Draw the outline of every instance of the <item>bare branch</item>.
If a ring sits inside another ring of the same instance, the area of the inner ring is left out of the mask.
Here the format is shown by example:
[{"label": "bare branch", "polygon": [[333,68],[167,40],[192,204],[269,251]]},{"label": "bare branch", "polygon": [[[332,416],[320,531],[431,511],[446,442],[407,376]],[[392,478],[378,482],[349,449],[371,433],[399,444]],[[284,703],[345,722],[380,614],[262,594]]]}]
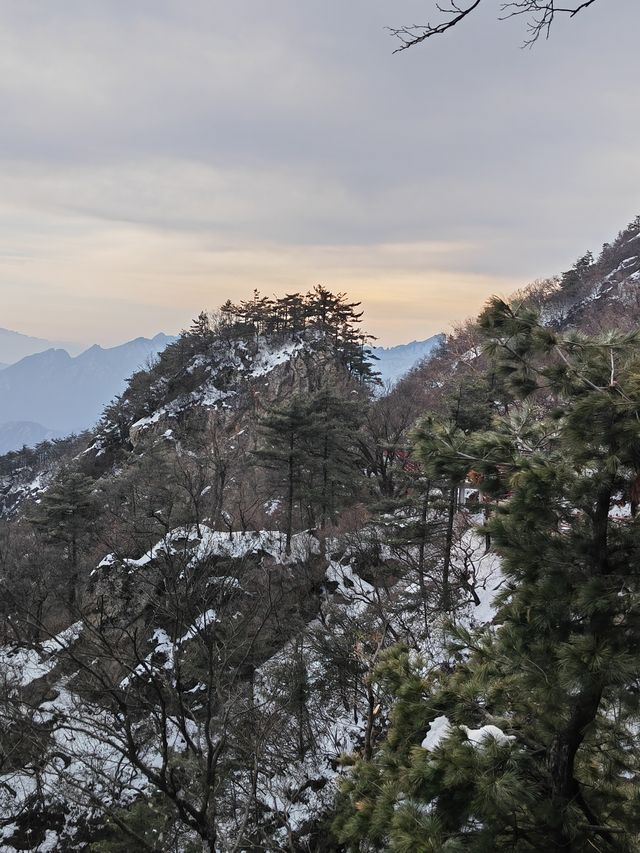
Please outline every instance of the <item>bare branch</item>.
[{"label": "bare branch", "polygon": [[424,25],[412,25],[399,28],[387,28],[393,36],[399,39],[403,44],[393,52],[397,53],[424,41],[432,36],[442,34],[456,25],[479,5],[482,0],[475,0],[467,8],[460,8],[454,1],[450,0],[450,7],[437,6],[438,11],[448,16],[447,20],[435,25],[428,24]]},{"label": "bare branch", "polygon": [[[502,20],[523,15],[527,16],[527,36],[523,46],[531,46],[542,36],[547,39],[556,15],[565,15],[572,18],[580,12],[593,4],[597,0],[585,0],[569,6],[559,6],[556,0],[506,0],[501,5],[501,14],[498,19]],[[447,6],[436,3],[436,10],[444,16],[444,20],[434,24],[412,25],[397,28],[387,27],[391,34],[402,43],[393,53],[400,52],[423,42],[435,35],[442,35],[457,25],[480,5],[481,0],[475,0],[462,7],[455,0],[448,0]]]}]

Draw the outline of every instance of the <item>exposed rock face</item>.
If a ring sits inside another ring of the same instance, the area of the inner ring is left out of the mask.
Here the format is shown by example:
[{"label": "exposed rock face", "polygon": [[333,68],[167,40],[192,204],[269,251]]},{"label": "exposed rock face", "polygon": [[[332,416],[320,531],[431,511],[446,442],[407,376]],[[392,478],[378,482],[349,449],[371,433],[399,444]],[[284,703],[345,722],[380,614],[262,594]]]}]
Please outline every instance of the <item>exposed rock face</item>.
[{"label": "exposed rock face", "polygon": [[[294,394],[304,394],[317,390],[321,383],[334,384],[338,379],[339,370],[331,353],[318,346],[318,342],[301,340],[273,349],[262,343],[251,358],[242,348],[241,355],[235,352],[222,364],[213,358],[207,366],[205,378],[199,387],[158,406],[152,413],[132,423],[129,428],[128,438],[134,448],[154,437],[163,436],[198,408],[207,413],[224,413],[227,421],[237,421],[238,415],[248,416],[252,420],[271,407],[283,404]],[[230,361],[235,371],[234,382],[230,386],[226,377],[222,378],[219,373],[228,370]]]}]

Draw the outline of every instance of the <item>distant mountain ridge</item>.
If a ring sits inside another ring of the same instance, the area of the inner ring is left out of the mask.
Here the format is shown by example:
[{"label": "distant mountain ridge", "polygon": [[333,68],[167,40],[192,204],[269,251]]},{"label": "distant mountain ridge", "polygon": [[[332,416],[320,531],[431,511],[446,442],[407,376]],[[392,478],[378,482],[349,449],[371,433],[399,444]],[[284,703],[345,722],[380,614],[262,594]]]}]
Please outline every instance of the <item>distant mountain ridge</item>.
[{"label": "distant mountain ridge", "polygon": [[0,371],[0,452],[4,452],[51,437],[82,431],[95,423],[108,402],[123,391],[129,376],[164,349],[175,338],[159,333],[151,339],[141,337],[116,347],[104,349],[96,344],[73,358],[64,349],[50,349],[30,355]]},{"label": "distant mountain ridge", "polygon": [[38,423],[27,421],[9,422],[0,424],[0,455],[7,453],[25,446],[32,447],[44,441],[62,437],[64,433],[54,430],[50,430]]},{"label": "distant mountain ridge", "polygon": [[[0,369],[0,455],[26,446],[33,446],[43,440],[80,432],[94,425],[108,402],[124,391],[128,378],[176,338],[159,333],[152,339],[140,337],[119,346],[105,349],[95,344],[74,358],[63,348],[51,348],[29,355]],[[391,347],[371,347],[370,351],[376,358],[374,369],[380,373],[383,389],[392,385],[429,355],[442,339],[440,334],[427,339]],[[17,335],[30,341],[39,340]]]},{"label": "distant mountain ridge", "polygon": [[63,348],[72,355],[77,355],[86,347],[82,344],[66,342],[56,342],[27,335],[5,328],[0,328],[0,369],[16,362],[28,356],[53,348]]},{"label": "distant mountain ridge", "polygon": [[395,383],[431,354],[434,350],[446,337],[442,334],[438,334],[427,339],[389,347],[370,347],[369,350],[375,359],[374,368],[380,375],[383,386],[389,386]]}]

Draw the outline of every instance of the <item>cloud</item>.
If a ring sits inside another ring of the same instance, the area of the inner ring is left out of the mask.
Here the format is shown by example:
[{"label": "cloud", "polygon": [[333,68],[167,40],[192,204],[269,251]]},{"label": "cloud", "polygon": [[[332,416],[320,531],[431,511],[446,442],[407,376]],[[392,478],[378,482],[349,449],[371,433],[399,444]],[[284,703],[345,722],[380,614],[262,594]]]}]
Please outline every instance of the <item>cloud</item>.
[{"label": "cloud", "polygon": [[197,310],[254,287],[301,289],[317,280],[364,296],[375,331],[386,341],[423,336],[473,312],[492,289],[504,290],[565,267],[588,248],[596,248],[637,213],[640,167],[636,152],[640,114],[633,108],[639,60],[635,42],[640,16],[637,0],[619,0],[614,14],[603,0],[570,23],[561,21],[550,40],[521,52],[522,21],[496,23],[491,5],[465,27],[430,45],[395,56],[383,25],[422,20],[430,7],[422,0],[354,0],[348,4],[327,0],[226,3],[221,0],[141,0],[135,3],[34,2],[6,5],[0,37],[0,223],[4,237],[0,261],[0,294],[13,326],[49,336],[107,340],[184,325]]},{"label": "cloud", "polygon": [[[16,252],[0,254],[0,276],[4,284],[4,323],[43,333],[54,326],[62,337],[112,343],[141,334],[153,334],[161,329],[173,332],[185,327],[202,308],[214,310],[227,298],[245,299],[254,287],[268,294],[309,290],[319,281],[363,301],[367,317],[367,327],[385,343],[428,335],[447,327],[455,315],[472,313],[497,286],[497,277],[479,275],[472,270],[476,247],[465,243],[313,244],[288,244],[263,241],[213,238],[204,232],[153,228],[139,223],[110,223],[97,220],[87,229],[87,220],[68,217],[65,230],[59,230],[60,216],[53,215],[50,221],[58,226],[16,243]],[[508,280],[501,289],[510,291],[516,283]]]}]

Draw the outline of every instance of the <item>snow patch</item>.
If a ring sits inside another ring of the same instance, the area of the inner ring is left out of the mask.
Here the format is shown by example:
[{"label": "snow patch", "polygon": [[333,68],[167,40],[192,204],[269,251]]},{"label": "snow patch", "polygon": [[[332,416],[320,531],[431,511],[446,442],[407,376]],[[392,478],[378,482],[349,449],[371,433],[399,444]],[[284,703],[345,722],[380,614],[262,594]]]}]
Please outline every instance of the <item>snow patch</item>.
[{"label": "snow patch", "polygon": [[471,729],[464,725],[460,727],[466,734],[468,739],[472,746],[479,747],[483,745],[484,741],[489,739],[493,739],[500,744],[506,744],[516,740],[515,736],[506,735],[500,728],[494,725],[489,724],[476,729]]},{"label": "snow patch", "polygon": [[422,748],[429,751],[433,751],[451,734],[452,728],[447,716],[442,715],[435,718],[430,724],[426,735],[421,744]]},{"label": "snow patch", "polygon": [[260,339],[258,353],[254,362],[254,366],[249,375],[254,378],[266,375],[279,365],[289,361],[293,355],[300,351],[304,346],[303,342],[297,341],[291,341],[280,348],[276,350],[270,350],[265,346],[263,341]]},{"label": "snow patch", "polygon": [[41,652],[34,648],[14,648],[8,647],[0,648],[0,669],[10,683],[18,687],[24,687],[45,676],[54,669],[57,662],[55,655],[57,651],[68,648],[78,639],[82,630],[82,622],[77,622],[55,636],[41,644]]}]

